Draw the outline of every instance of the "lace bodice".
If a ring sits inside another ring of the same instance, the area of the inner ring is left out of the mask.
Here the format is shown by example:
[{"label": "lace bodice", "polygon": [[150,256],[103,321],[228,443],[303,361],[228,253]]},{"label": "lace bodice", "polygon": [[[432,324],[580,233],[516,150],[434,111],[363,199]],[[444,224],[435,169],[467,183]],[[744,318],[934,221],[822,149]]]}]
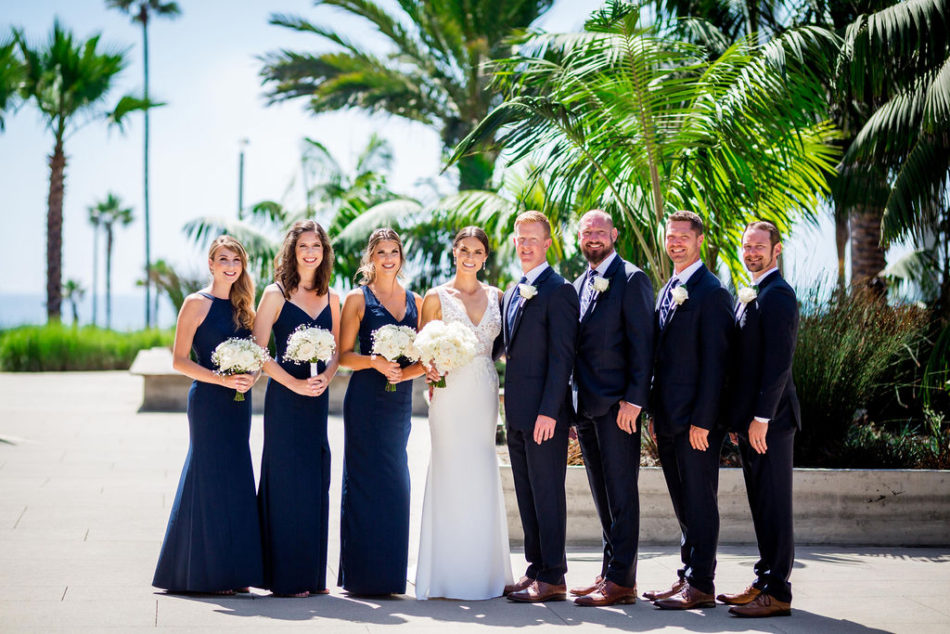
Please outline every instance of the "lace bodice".
[{"label": "lace bodice", "polygon": [[490,288],[485,291],[488,296],[488,304],[479,324],[473,324],[467,313],[463,301],[441,286],[436,288],[441,304],[442,320],[447,323],[458,321],[464,324],[473,330],[479,342],[478,354],[491,357],[493,343],[501,328],[501,321],[499,305],[494,289]]}]

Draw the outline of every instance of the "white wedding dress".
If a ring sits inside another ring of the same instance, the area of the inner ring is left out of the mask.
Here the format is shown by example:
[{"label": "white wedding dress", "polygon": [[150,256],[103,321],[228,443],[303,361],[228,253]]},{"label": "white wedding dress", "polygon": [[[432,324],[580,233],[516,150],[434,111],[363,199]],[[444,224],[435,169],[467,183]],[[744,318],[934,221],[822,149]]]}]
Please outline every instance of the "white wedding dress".
[{"label": "white wedding dress", "polygon": [[478,356],[470,363],[446,375],[446,388],[434,388],[429,411],[431,454],[424,498],[415,592],[418,599],[439,598],[478,600],[502,596],[505,584],[512,584],[512,577],[506,517],[494,440],[498,413],[498,377],[491,357],[492,343],[502,327],[498,301],[490,288],[486,312],[476,327],[468,317],[463,303],[443,287],[437,287],[444,322],[458,321],[472,329],[479,342]]}]

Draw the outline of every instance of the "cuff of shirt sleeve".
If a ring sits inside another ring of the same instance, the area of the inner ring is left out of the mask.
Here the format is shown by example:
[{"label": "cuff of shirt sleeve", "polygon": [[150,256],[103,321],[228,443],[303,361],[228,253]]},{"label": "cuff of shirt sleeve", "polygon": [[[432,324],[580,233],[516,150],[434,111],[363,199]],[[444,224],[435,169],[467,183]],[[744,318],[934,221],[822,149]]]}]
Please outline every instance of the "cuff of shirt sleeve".
[{"label": "cuff of shirt sleeve", "polygon": [[623,400],[622,402],[642,410],[643,409],[642,406],[636,404],[629,401]]},{"label": "cuff of shirt sleeve", "polygon": [[754,419],[756,421],[764,424],[768,424],[770,420],[771,419],[755,416]]}]

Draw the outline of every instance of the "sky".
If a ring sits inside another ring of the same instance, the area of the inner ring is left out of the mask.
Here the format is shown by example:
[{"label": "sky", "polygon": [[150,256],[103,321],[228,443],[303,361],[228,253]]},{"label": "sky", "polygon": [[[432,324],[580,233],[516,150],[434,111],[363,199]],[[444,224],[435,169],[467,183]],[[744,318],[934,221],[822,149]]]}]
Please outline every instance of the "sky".
[{"label": "sky", "polygon": [[[205,253],[187,239],[181,227],[198,216],[237,217],[239,141],[246,137],[244,203],[282,198],[299,168],[300,140],[306,136],[323,142],[344,166],[351,166],[374,131],[392,142],[395,160],[389,183],[394,191],[411,195],[422,191],[421,181],[437,175],[442,167],[438,133],[422,125],[383,115],[371,117],[355,111],[311,116],[302,101],[267,106],[259,79],[259,55],[280,48],[315,51],[334,50],[318,38],[267,24],[271,12],[296,13],[313,20],[322,20],[382,53],[386,45],[362,22],[329,8],[313,8],[310,0],[178,0],[183,14],[174,20],[156,19],[149,25],[151,97],[168,104],[151,112],[150,208],[153,261],[163,257],[179,270],[198,274],[204,270]],[[66,141],[67,162],[64,207],[63,279],[75,279],[91,290],[93,272],[93,234],[86,209],[113,191],[132,209],[136,219],[130,226],[117,228],[113,264],[113,293],[118,304],[142,303],[145,292],[134,285],[144,271],[142,116],[133,114],[123,133],[95,120],[75,131]],[[6,130],[0,133],[0,211],[5,229],[0,236],[0,326],[43,318],[46,267],[45,234],[49,171],[47,163],[54,140],[29,102],[6,118]],[[106,9],[104,0],[0,0],[0,35],[13,26],[22,28],[32,43],[45,41],[56,16],[80,38],[102,33],[101,46],[127,52],[128,64],[105,103],[114,104],[123,93],[142,93],[141,28],[122,13]],[[818,228],[802,226],[786,246],[786,263],[804,277],[835,268],[833,229],[825,219]],[[550,31],[575,31],[601,0],[560,0],[535,26]],[[124,329],[143,325],[144,309],[126,315],[115,324]],[[161,314],[163,326],[173,324],[174,316],[166,305]]]}]

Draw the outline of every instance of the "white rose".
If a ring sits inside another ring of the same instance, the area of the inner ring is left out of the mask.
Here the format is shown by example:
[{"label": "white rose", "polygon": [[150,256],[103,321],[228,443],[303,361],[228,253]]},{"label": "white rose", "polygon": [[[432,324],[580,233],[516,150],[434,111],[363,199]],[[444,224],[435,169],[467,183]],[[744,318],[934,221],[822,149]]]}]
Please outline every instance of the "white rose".
[{"label": "white rose", "polygon": [[519,295],[526,300],[533,298],[537,293],[537,288],[531,285],[527,284],[519,284],[518,287],[519,291]]},{"label": "white rose", "polygon": [[741,304],[745,305],[757,298],[757,292],[755,288],[745,287],[741,287],[738,292],[738,299]]},{"label": "white rose", "polygon": [[257,357],[252,350],[244,350],[239,354],[237,366],[242,370],[247,371],[256,366]]},{"label": "white rose", "polygon": [[300,344],[297,352],[297,356],[301,359],[305,360],[309,360],[315,358],[316,354],[316,350],[314,344],[311,342],[304,342]]},{"label": "white rose", "polygon": [[592,284],[595,291],[599,293],[605,292],[609,287],[609,279],[600,276],[596,276],[593,280]]},{"label": "white rose", "polygon": [[672,299],[678,306],[683,304],[689,297],[687,289],[683,285],[675,287],[671,292]]}]

